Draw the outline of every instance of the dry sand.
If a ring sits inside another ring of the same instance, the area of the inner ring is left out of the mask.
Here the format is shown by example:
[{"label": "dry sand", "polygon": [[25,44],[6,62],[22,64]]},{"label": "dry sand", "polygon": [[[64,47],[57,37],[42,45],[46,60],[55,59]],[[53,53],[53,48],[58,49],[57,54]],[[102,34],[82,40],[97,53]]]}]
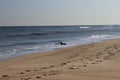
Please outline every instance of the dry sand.
[{"label": "dry sand", "polygon": [[94,43],[83,45],[72,47],[56,50],[43,53],[32,54],[14,58],[2,61],[0,61],[0,80],[120,80],[120,40],[118,39],[116,40],[111,40],[103,42],[95,43]]}]

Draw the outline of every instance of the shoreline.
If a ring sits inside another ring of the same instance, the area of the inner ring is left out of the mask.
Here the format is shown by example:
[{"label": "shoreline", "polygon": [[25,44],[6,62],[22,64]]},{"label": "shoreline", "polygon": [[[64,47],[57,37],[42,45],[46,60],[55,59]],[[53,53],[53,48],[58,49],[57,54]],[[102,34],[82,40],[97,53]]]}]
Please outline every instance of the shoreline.
[{"label": "shoreline", "polygon": [[82,80],[80,79],[89,80],[114,80],[112,79],[119,80],[120,78],[119,76],[120,72],[120,63],[119,65],[120,57],[120,39],[114,39],[110,40],[106,40],[102,42],[95,42],[87,44],[80,45],[68,47],[50,51],[37,53],[28,54],[21,56],[19,56],[12,58],[0,61],[0,80]]},{"label": "shoreline", "polygon": [[30,55],[34,54],[32,55],[37,54],[42,54],[56,51],[57,50],[65,49],[70,48],[76,47],[84,45],[88,45],[94,43],[98,43],[107,41],[111,40],[115,40],[120,39],[120,38],[115,38],[117,39],[110,39],[98,41],[94,42],[90,42],[81,44],[68,46],[59,48],[51,49],[52,50],[41,51],[29,53],[16,56],[8,57],[10,58],[0,59],[0,61],[8,60],[14,58],[16,58],[28,55]]}]

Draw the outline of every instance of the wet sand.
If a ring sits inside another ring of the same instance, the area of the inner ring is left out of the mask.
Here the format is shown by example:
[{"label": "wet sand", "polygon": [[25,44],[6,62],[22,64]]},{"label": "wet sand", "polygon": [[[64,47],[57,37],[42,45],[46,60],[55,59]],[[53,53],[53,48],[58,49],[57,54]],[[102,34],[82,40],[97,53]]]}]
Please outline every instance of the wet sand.
[{"label": "wet sand", "polygon": [[0,80],[120,80],[120,39],[115,39],[117,40],[111,40],[103,42],[100,42],[88,44],[77,46],[61,49],[47,52],[41,53],[32,54],[26,55],[19,57],[14,58],[1,61],[0,62]]}]

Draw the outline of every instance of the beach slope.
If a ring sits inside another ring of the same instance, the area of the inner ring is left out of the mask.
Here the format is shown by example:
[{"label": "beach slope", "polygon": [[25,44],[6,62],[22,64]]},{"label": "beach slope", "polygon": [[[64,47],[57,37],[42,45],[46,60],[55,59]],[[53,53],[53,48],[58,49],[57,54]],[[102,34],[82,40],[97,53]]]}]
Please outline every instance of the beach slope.
[{"label": "beach slope", "polygon": [[0,62],[0,80],[120,80],[120,39],[115,39],[117,40],[112,40],[101,42],[93,43],[77,46],[61,49],[47,52],[41,53],[32,54],[26,55],[19,57],[14,58],[1,61]]}]

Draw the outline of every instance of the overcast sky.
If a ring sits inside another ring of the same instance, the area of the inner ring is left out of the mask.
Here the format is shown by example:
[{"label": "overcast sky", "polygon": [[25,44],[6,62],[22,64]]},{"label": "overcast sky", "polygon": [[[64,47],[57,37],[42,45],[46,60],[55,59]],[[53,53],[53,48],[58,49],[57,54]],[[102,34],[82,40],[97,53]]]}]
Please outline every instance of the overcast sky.
[{"label": "overcast sky", "polygon": [[17,25],[21,26],[22,25],[81,25],[86,24],[84,25],[91,24],[99,24],[120,24],[120,0],[0,0],[0,26]]}]

